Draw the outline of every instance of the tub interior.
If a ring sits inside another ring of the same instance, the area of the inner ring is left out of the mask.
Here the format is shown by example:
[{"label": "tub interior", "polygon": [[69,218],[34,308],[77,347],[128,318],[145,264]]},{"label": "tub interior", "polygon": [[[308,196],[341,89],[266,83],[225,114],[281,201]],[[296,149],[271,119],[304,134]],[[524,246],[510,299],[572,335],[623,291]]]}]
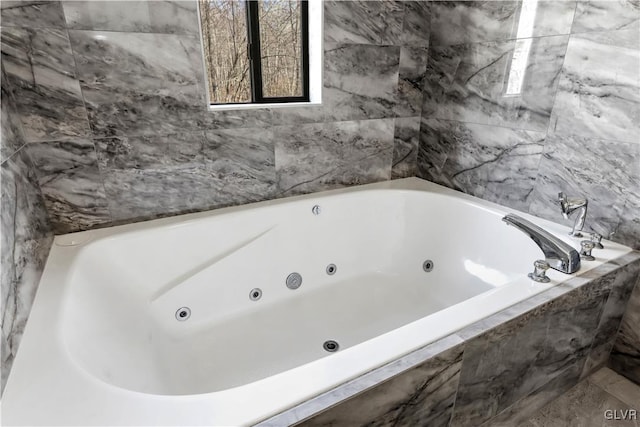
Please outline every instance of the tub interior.
[{"label": "tub interior", "polygon": [[[371,190],[347,195],[331,196],[245,211],[160,228],[117,235],[86,244],[75,259],[67,285],[61,333],[70,357],[91,375],[107,383],[132,391],[163,395],[185,395],[215,392],[253,382],[333,354],[323,350],[324,341],[337,340],[341,351],[483,293],[521,280],[542,254],[527,236],[502,222],[500,213],[445,195],[412,191]],[[294,291],[285,286],[285,278],[294,271],[302,275],[302,285]],[[187,321],[176,320],[176,310],[187,306],[192,312]],[[248,296],[252,289],[261,288],[263,297],[253,302]],[[425,273],[423,261],[432,259],[434,270]],[[328,276],[326,266],[335,263],[337,272]],[[311,212],[315,203],[322,207],[319,216]]]}]

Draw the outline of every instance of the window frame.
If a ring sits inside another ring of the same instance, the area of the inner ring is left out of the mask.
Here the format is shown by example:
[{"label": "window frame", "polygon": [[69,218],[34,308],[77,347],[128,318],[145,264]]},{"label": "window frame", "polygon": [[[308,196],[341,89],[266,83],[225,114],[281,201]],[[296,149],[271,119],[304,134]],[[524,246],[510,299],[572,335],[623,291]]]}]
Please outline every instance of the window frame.
[{"label": "window frame", "polygon": [[[244,0],[245,4],[247,29],[247,54],[249,61],[249,69],[251,92],[251,102],[239,102],[217,103],[208,98],[208,108],[219,109],[226,107],[232,108],[258,106],[266,104],[279,104],[283,105],[299,103],[307,104],[311,102],[310,87],[309,14],[309,0],[300,0],[301,38],[301,58],[302,95],[298,96],[276,97],[267,97],[263,95],[264,90],[262,78],[262,68],[260,38],[259,9],[258,0]],[[208,77],[208,65],[203,54],[203,62],[207,87],[210,83]],[[199,23],[201,26],[201,18]]]}]

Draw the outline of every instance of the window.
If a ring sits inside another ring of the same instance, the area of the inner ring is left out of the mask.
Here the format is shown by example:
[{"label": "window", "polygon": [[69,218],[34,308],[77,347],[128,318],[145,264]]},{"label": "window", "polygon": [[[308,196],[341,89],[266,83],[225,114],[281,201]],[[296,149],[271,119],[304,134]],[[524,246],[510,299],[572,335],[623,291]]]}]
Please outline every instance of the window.
[{"label": "window", "polygon": [[211,104],[235,104],[305,102],[310,101],[309,86],[309,8],[307,0],[199,0],[205,66],[208,82],[209,99]]}]

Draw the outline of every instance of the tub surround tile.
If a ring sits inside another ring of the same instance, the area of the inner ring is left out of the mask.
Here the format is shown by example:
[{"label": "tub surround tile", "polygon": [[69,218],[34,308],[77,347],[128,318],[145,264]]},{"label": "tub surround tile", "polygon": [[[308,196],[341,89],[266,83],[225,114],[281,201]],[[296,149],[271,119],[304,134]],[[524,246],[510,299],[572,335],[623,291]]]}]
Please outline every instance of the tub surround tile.
[{"label": "tub surround tile", "polygon": [[573,216],[568,220],[563,220],[557,208],[557,195],[561,191],[570,196],[587,196],[589,203],[585,231],[593,230],[608,238],[617,239],[616,231],[627,200],[632,188],[636,188],[629,174],[638,168],[637,161],[640,155],[640,144],[599,140],[573,136],[549,135],[546,140],[544,154],[541,161],[535,188],[531,198],[529,212],[535,215],[572,226],[575,218]]},{"label": "tub surround tile", "polygon": [[108,224],[110,220],[110,215],[98,166],[94,144],[88,140],[76,140],[74,141],[64,141],[32,143],[26,147],[29,156],[33,160],[38,177],[38,181],[45,200],[45,204],[55,233],[60,234],[82,230]]},{"label": "tub surround tile", "polygon": [[551,127],[554,133],[564,135],[574,135],[586,137],[639,143],[637,136],[640,132],[640,33],[637,29],[599,33],[574,34],[570,38],[553,111]]},{"label": "tub surround tile", "polygon": [[573,387],[579,379],[579,365],[572,365],[561,373],[555,378],[532,393],[524,397],[483,424],[479,427],[505,427],[524,426],[528,419],[537,413],[539,409],[561,396]]},{"label": "tub surround tile", "polygon": [[572,33],[590,32],[597,31],[632,30],[640,31],[640,5],[637,1],[629,0],[582,0],[577,3],[576,11],[572,29]]},{"label": "tub surround tile", "polygon": [[403,117],[419,115],[421,113],[423,96],[422,93],[428,56],[428,49],[421,47],[401,47],[400,52],[397,102],[395,108],[395,116]]},{"label": "tub surround tile", "polygon": [[278,193],[285,196],[386,180],[390,179],[394,142],[394,119],[383,119],[381,120],[351,121],[322,124],[311,124],[299,126],[274,128],[277,183]]},{"label": "tub surround tile", "polygon": [[[427,384],[420,397],[431,392],[432,400],[421,407],[424,415],[429,406],[448,405],[450,388],[456,380],[455,375],[443,361],[448,360],[452,364],[458,364],[463,347],[461,339],[454,335],[450,335],[352,380],[258,424],[259,427],[272,427],[295,424],[303,421],[314,425],[331,416],[334,408],[339,408],[341,417],[350,416],[344,405],[350,405],[361,400],[364,394],[374,398],[386,408],[376,408],[375,412],[379,415],[389,412],[388,402],[380,401],[382,396],[376,393],[373,387],[382,383],[393,385],[389,389],[396,397],[400,397],[396,414],[404,410],[406,415],[415,413],[407,404],[415,393],[416,389],[410,390],[403,389],[408,383],[425,378],[425,374],[440,385],[443,390],[435,390]],[[375,414],[361,413],[362,418],[368,417],[373,420]],[[372,425],[383,425],[382,419],[376,419]],[[442,371],[437,373],[432,370],[439,365]],[[420,406],[412,409],[420,410]],[[431,361],[436,357],[438,361]]]},{"label": "tub surround tile", "polygon": [[198,27],[197,2],[181,0],[183,1],[62,1],[65,18],[69,29],[92,30],[101,30],[123,32],[134,32],[199,35]]},{"label": "tub surround tile", "polygon": [[325,109],[324,105],[314,105],[312,106],[279,108],[272,109],[272,118],[271,125],[276,126],[291,125],[313,123],[321,123],[325,121]]},{"label": "tub surround tile", "polygon": [[421,177],[487,200],[517,209],[526,211],[529,204],[529,196],[533,190],[544,145],[544,133],[459,122],[422,118],[420,133],[420,148],[418,156],[418,172]]},{"label": "tub surround tile", "polygon": [[[253,110],[225,110],[207,111],[204,115],[204,129],[248,128],[271,127],[279,123],[274,117],[274,111],[279,108],[261,108]],[[300,107],[306,110],[310,107]],[[298,123],[296,120],[293,124]],[[294,117],[297,114],[293,113]],[[304,116],[304,113],[299,114]]]},{"label": "tub surround tile", "polygon": [[[441,46],[490,41],[499,41],[517,38],[522,3],[518,1],[438,1],[431,4],[432,20],[432,45]],[[531,37],[569,34],[571,27],[576,5],[576,1],[539,1],[536,6]]]},{"label": "tub surround tile", "polygon": [[381,384],[376,388],[365,391],[350,399],[343,402],[327,411],[299,424],[303,426],[352,425],[373,425],[382,426],[407,425],[448,426],[453,408],[462,362],[462,346],[458,346],[434,357],[423,363]]},{"label": "tub surround tile", "polygon": [[0,155],[0,162],[4,162],[24,144],[24,137],[22,131],[22,127],[19,121],[17,111],[11,90],[5,77],[4,69],[2,69],[1,80],[2,78],[1,91],[1,112]]},{"label": "tub surround tile", "polygon": [[451,426],[480,425],[558,376],[563,371],[575,365],[578,379],[590,349],[593,333],[603,308],[606,296],[594,296],[583,287],[554,300],[529,313],[497,327],[467,342],[453,419]]},{"label": "tub surround tile", "polygon": [[61,139],[68,137],[83,137],[90,133],[89,126],[79,83],[75,74],[75,64],[66,30],[49,28],[42,29],[2,27],[2,60],[8,83],[14,91],[16,106],[19,111],[26,142]]},{"label": "tub surround tile", "polygon": [[388,45],[397,45],[402,37],[404,10],[403,1],[368,1],[357,0],[353,1],[324,1],[324,32],[325,42]]},{"label": "tub surround tile", "polygon": [[[325,43],[324,70],[324,94],[326,109],[326,119],[334,121],[394,117],[394,109],[397,103],[397,93],[399,74],[400,47],[390,46],[350,45],[331,43]],[[376,67],[370,67],[372,63],[376,63]]]},{"label": "tub surround tile", "polygon": [[428,47],[431,31],[430,27],[431,23],[431,2],[419,1],[404,1],[404,18],[403,31],[401,41],[401,46]]},{"label": "tub surround tile", "polygon": [[564,57],[568,36],[555,36],[530,39],[531,44],[527,66],[523,71],[525,75],[519,94],[505,95],[514,51],[521,41],[487,42],[430,48],[424,90],[423,113],[425,117],[503,126],[544,132],[548,127],[559,75]]},{"label": "tub surround tile", "polygon": [[416,169],[419,140],[420,124],[421,118],[419,117],[399,118],[394,119],[394,145],[391,178],[394,179],[412,177],[416,175]]},{"label": "tub surround tile", "polygon": [[609,366],[617,372],[623,375],[640,386],[640,330],[638,326],[640,323],[640,283],[636,285],[628,302],[627,308],[623,317],[616,341],[609,360]]},{"label": "tub surround tile", "polygon": [[198,37],[178,35],[134,33],[102,32],[70,30],[70,36],[77,63],[78,72],[93,133],[99,137],[130,135],[171,134],[202,128],[205,109],[204,93],[198,83],[201,61]]},{"label": "tub surround tile", "polygon": [[176,134],[161,136],[103,138],[94,140],[105,182],[105,189],[114,221],[121,222],[127,220],[134,221],[253,202],[272,198],[275,191],[275,174],[274,151],[271,133],[262,129],[250,128]]},{"label": "tub surround tile", "polygon": [[41,274],[53,239],[47,214],[33,168],[24,150],[20,150],[2,164],[1,231],[2,240],[1,245],[2,271],[1,275],[2,311],[2,363],[1,390],[3,390],[20,342]]},{"label": "tub surround tile", "polygon": [[65,28],[65,18],[59,1],[27,1],[19,0],[15,1],[3,0],[0,6],[0,14],[3,27],[19,27],[42,28],[57,28],[61,29]]}]

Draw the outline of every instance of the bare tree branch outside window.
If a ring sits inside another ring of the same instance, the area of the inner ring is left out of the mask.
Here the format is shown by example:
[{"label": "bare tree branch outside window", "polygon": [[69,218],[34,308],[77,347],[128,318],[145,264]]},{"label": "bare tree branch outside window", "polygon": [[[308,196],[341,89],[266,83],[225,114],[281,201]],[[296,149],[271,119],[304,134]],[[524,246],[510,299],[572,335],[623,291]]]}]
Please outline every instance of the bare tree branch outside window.
[{"label": "bare tree branch outside window", "polygon": [[[199,0],[205,61],[209,86],[209,95],[212,103],[248,103],[252,101],[251,94],[250,62],[247,54],[248,48],[246,2],[237,0]],[[301,31],[301,15],[300,0],[259,0],[258,5],[260,29],[260,38],[263,88],[261,93],[265,97],[282,97],[301,96],[303,89],[301,55],[302,50]]]}]

